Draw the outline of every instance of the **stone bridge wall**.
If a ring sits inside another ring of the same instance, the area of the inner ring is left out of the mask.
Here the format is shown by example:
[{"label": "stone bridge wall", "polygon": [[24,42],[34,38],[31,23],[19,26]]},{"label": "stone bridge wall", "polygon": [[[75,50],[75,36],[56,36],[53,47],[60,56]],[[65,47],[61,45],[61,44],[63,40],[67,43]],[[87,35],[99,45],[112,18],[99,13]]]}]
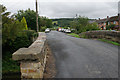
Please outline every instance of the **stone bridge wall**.
[{"label": "stone bridge wall", "polygon": [[35,78],[43,78],[43,75],[46,62],[47,49],[46,34],[44,33],[39,33],[39,35],[37,39],[32,45],[27,48],[21,48],[14,53],[13,52],[12,59],[20,62],[21,76],[21,78],[32,78],[30,79]]},{"label": "stone bridge wall", "polygon": [[104,30],[100,31],[92,31],[84,32],[78,35],[81,37],[90,38],[106,39],[120,43],[120,31],[109,31]]}]

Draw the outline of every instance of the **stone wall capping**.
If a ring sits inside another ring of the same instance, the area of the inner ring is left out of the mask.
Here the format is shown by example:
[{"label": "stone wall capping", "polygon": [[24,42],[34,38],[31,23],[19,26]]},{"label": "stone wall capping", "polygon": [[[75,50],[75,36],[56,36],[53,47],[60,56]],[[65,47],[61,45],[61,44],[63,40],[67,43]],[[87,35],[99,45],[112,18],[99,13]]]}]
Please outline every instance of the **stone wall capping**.
[{"label": "stone wall capping", "polygon": [[12,54],[12,59],[17,61],[20,62],[21,78],[30,79],[42,79],[43,77],[44,70],[46,62],[47,48],[46,34],[43,32],[39,32],[39,35],[36,41],[27,48],[21,48]]},{"label": "stone wall capping", "polygon": [[41,55],[39,54],[43,54],[41,52],[45,44],[46,40],[46,34],[42,32],[41,33],[40,31],[39,36],[37,39],[30,47],[26,48],[21,48],[14,53],[12,55],[12,59],[17,61],[26,60],[39,60],[39,59]]}]

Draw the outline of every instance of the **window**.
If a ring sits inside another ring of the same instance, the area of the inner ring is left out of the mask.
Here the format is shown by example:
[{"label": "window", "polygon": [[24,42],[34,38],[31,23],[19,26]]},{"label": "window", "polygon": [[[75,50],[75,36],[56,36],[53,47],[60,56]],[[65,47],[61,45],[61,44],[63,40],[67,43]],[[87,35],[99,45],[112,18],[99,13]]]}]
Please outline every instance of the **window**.
[{"label": "window", "polygon": [[106,30],[106,27],[104,27],[104,30]]},{"label": "window", "polygon": [[110,25],[110,22],[108,22],[108,25]]},{"label": "window", "polygon": [[114,24],[116,24],[116,21],[114,21]]},{"label": "window", "polygon": [[105,21],[104,24],[105,25],[106,25]]}]

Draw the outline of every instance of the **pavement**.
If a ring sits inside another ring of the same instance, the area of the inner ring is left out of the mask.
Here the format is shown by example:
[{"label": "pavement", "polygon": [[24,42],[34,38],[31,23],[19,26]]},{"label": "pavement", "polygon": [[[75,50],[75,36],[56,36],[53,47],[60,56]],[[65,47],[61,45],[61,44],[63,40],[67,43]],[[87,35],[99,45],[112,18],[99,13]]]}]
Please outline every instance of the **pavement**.
[{"label": "pavement", "polygon": [[51,33],[47,33],[47,37],[48,43],[56,60],[56,67],[57,71],[56,78],[118,78],[118,46],[104,42],[96,40],[86,39],[72,37],[67,35],[67,34],[60,32],[54,31],[49,32]]}]

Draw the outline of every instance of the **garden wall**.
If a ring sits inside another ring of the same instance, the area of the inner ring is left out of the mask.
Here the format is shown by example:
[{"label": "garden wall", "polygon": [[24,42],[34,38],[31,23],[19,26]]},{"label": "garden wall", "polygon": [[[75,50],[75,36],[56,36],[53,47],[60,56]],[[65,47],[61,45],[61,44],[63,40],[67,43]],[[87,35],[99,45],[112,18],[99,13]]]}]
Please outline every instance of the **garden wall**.
[{"label": "garden wall", "polygon": [[101,30],[99,31],[92,31],[84,32],[78,35],[81,37],[90,38],[104,39],[106,39],[120,43],[120,31],[111,31]]}]

